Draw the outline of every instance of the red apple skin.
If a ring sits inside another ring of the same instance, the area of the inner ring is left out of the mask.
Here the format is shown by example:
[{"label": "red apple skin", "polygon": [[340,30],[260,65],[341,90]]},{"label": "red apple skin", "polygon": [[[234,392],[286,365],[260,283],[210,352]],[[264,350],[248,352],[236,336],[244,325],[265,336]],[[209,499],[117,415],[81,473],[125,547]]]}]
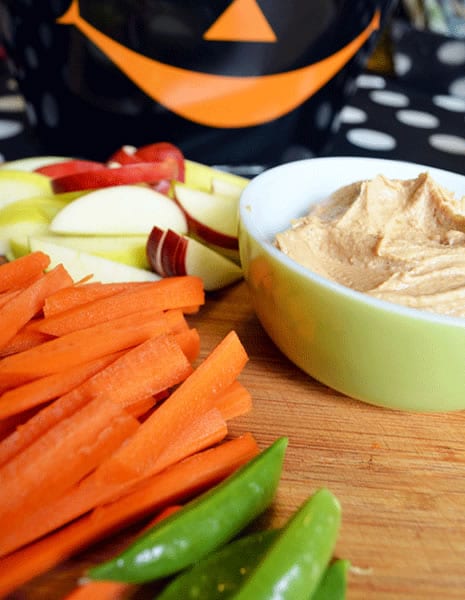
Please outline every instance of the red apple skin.
[{"label": "red apple skin", "polygon": [[108,158],[107,163],[118,163],[122,165],[131,164],[142,162],[136,155],[137,148],[133,146],[122,146]]},{"label": "red apple skin", "polygon": [[152,144],[146,145],[139,148],[136,152],[136,156],[141,160],[150,162],[152,161],[157,162],[166,160],[168,158],[172,158],[176,160],[178,164],[178,171],[177,180],[184,183],[185,177],[185,167],[184,156],[180,148],[168,142],[158,142]]},{"label": "red apple skin", "polygon": [[90,189],[96,189],[118,185],[124,185],[140,183],[156,183],[162,180],[171,180],[177,175],[178,167],[177,162],[173,159],[167,158],[165,161],[157,163],[139,163],[123,165],[121,167],[111,168],[104,166],[98,169],[67,175],[62,177],[58,177],[52,180],[52,185],[54,193],[59,193],[71,191],[78,191]]},{"label": "red apple skin", "polygon": [[208,244],[211,244],[229,250],[238,250],[238,238],[219,232],[200,222],[185,211],[180,203],[177,204],[183,209],[188,225],[189,231]]},{"label": "red apple skin", "polygon": [[34,171],[52,178],[55,178],[88,171],[98,170],[105,166],[103,163],[78,159],[74,159],[42,166],[36,169]]},{"label": "red apple skin", "polygon": [[161,259],[161,250],[163,245],[163,241],[166,235],[166,231],[158,227],[154,226],[151,231],[147,239],[146,246],[146,254],[149,265],[153,271],[162,277],[166,277],[167,273],[164,271]]}]

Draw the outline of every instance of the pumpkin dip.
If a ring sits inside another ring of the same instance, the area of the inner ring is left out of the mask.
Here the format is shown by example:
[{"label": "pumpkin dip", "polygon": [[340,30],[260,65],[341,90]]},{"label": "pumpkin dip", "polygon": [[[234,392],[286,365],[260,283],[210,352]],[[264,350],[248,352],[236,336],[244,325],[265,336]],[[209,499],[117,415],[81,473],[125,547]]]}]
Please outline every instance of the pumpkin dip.
[{"label": "pumpkin dip", "polygon": [[465,317],[465,197],[458,199],[452,193],[441,187],[425,172],[415,179],[405,180],[393,180],[380,175],[371,180],[357,182],[339,189],[326,201],[312,208],[307,216],[294,221],[289,229],[276,236],[276,246],[294,260],[322,276],[380,299],[416,308],[454,316]]}]

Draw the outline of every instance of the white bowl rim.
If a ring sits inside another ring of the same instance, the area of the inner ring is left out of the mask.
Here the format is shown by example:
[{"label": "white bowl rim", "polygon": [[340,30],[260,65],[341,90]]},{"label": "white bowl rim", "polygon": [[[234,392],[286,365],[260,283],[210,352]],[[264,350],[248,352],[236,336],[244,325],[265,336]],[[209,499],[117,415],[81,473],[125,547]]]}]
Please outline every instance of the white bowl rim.
[{"label": "white bowl rim", "polygon": [[[465,175],[458,173],[418,163],[380,158],[349,156],[329,156],[303,159],[282,164],[266,170],[253,178],[241,195],[239,206],[239,213],[240,221],[250,235],[275,259],[288,269],[329,289],[342,296],[347,297],[380,310],[397,314],[403,317],[465,329],[465,317],[457,317],[405,306],[376,298],[362,292],[357,291],[322,276],[294,261],[273,245],[272,241],[260,230],[260,226],[255,221],[250,207],[253,202],[253,193],[269,178],[278,173],[298,168],[325,163],[357,163],[364,162],[373,166],[377,165],[381,168],[388,165],[392,168],[400,165],[419,170],[418,173],[427,172],[434,178],[442,176],[452,177],[463,183],[465,198]],[[458,191],[448,188],[453,192]]]}]

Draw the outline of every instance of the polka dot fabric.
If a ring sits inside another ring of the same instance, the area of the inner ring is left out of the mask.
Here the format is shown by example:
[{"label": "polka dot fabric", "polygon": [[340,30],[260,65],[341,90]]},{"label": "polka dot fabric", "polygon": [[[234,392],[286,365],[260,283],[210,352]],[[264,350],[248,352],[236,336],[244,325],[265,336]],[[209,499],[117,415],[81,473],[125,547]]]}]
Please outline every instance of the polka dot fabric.
[{"label": "polka dot fabric", "polygon": [[357,79],[357,91],[340,115],[340,127],[327,155],[371,156],[416,162],[465,174],[465,40],[449,38],[427,32],[418,32],[396,23],[393,28],[396,76],[388,77],[367,73]]}]

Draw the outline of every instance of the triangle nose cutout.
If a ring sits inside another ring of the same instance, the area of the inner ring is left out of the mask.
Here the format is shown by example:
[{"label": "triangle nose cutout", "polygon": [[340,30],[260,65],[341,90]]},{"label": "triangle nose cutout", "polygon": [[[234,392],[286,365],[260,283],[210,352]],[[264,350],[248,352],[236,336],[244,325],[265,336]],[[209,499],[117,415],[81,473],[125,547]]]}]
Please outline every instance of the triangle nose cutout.
[{"label": "triangle nose cutout", "polygon": [[255,0],[234,0],[228,7],[204,34],[203,39],[210,41],[260,42],[277,42],[276,36],[265,16]]}]

